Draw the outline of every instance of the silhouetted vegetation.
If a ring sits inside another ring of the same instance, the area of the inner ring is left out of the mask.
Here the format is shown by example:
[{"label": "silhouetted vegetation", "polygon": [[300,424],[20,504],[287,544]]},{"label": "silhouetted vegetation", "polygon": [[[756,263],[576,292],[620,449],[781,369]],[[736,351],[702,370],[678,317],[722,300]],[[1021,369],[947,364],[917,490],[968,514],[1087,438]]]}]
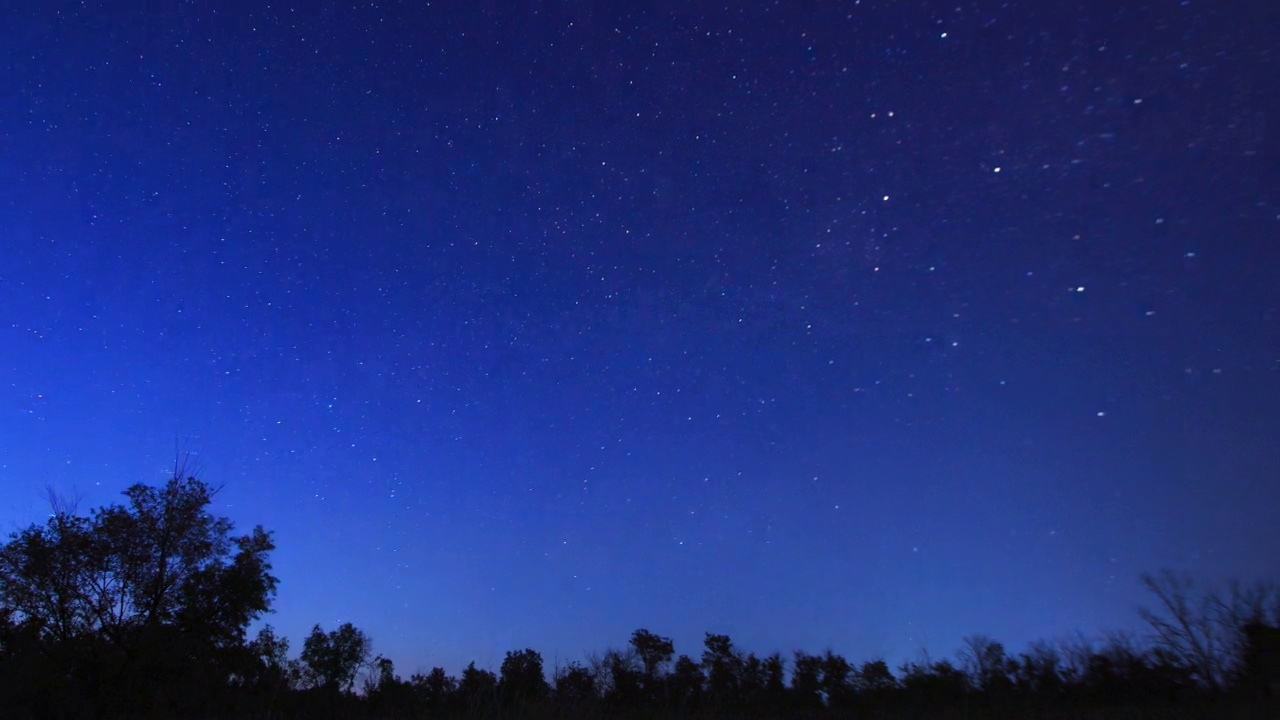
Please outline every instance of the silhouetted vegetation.
[{"label": "silhouetted vegetation", "polygon": [[0,718],[771,718],[1269,718],[1280,714],[1280,593],[1274,585],[1232,586],[1220,593],[1199,590],[1187,579],[1169,572],[1143,578],[1155,601],[1142,615],[1152,631],[1148,639],[1115,634],[1098,643],[1084,639],[1037,643],[1015,655],[989,636],[970,635],[955,660],[922,658],[893,670],[883,659],[855,663],[834,652],[757,655],[736,647],[729,636],[707,633],[699,654],[678,656],[672,640],[645,629],[635,630],[627,646],[549,669],[536,649],[508,651],[497,673],[470,664],[456,678],[440,667],[402,680],[390,659],[374,655],[372,639],[349,622],[327,632],[316,624],[293,659],[289,643],[268,625],[250,639],[247,628],[268,610],[277,585],[270,573],[271,535],[260,527],[235,536],[231,522],[208,513],[214,490],[195,478],[176,478],[161,487],[135,485],[124,492],[128,502],[81,515],[58,503],[47,522],[14,533],[0,549]]}]

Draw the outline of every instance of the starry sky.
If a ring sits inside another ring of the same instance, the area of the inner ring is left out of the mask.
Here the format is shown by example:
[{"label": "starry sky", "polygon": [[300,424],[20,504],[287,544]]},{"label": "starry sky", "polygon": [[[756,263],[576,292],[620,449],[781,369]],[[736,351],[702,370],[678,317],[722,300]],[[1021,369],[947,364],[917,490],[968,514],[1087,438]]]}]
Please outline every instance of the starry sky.
[{"label": "starry sky", "polygon": [[1269,0],[1108,2],[508,2],[20,2],[3,10],[0,51],[0,530],[43,520],[46,486],[98,507],[133,482],[163,482],[180,449],[220,491],[214,511],[276,532],[280,592],[270,622],[299,645],[310,625],[355,622],[402,671],[500,664],[504,651],[533,646],[552,665],[623,643],[637,626],[674,637],[677,651],[697,655],[704,630],[760,652],[833,649],[855,659],[952,655],[964,635],[983,632],[1018,650],[1030,640],[1137,627],[1141,572],[1173,567],[1207,581],[1273,579],[1280,557],[1280,65],[1280,12]]}]

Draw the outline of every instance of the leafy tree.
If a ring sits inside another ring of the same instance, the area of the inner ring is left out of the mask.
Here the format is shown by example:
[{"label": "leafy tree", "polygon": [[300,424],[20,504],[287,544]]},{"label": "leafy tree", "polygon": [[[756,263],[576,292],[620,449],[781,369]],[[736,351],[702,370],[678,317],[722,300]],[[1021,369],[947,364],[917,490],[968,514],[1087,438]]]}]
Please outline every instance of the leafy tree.
[{"label": "leafy tree", "polygon": [[[674,655],[674,645],[670,638],[660,636],[642,628],[635,631],[630,638],[629,644],[640,665],[639,673],[631,672],[620,686],[630,689],[635,697],[623,702],[641,702],[652,706],[663,694],[666,672]],[[615,681],[615,688],[620,685]]]},{"label": "leafy tree", "polygon": [[776,699],[783,696],[785,689],[784,679],[785,671],[785,663],[780,654],[775,652],[765,657],[762,663],[765,693],[768,697]]},{"label": "leafy tree", "polygon": [[395,672],[393,661],[388,658],[378,655],[368,662],[363,673],[361,686],[365,696],[370,697],[376,694],[385,694],[389,692],[394,692],[402,682]]},{"label": "leafy tree", "polygon": [[457,693],[464,707],[464,711],[471,717],[487,715],[492,711],[497,696],[498,678],[492,671],[476,668],[473,661],[463,671],[458,686]]},{"label": "leafy tree", "polygon": [[862,717],[879,717],[885,715],[885,709],[892,701],[899,686],[896,679],[883,658],[865,662],[853,672],[854,697],[859,709],[858,715]]},{"label": "leafy tree", "polygon": [[766,681],[764,664],[760,658],[751,652],[744,658],[741,673],[739,678],[740,696],[743,701],[750,703],[758,702],[763,695]]},{"label": "leafy tree", "polygon": [[946,659],[930,662],[926,658],[923,662],[906,664],[900,669],[901,685],[906,695],[912,698],[915,703],[927,707],[938,707],[957,703],[963,699],[970,688],[969,680],[963,671]]},{"label": "leafy tree", "polygon": [[853,689],[852,685],[853,667],[843,656],[828,650],[822,660],[822,678],[821,685],[829,706],[842,708],[846,706]]},{"label": "leafy tree", "polygon": [[614,707],[632,707],[642,702],[642,674],[640,661],[633,649],[627,648],[622,650],[610,649],[601,656],[595,655],[589,656],[588,663],[598,689],[604,699]]},{"label": "leafy tree", "polygon": [[822,672],[823,660],[821,656],[812,655],[802,651],[795,651],[791,684],[792,693],[799,707],[803,709],[810,709],[822,704]]},{"label": "leafy tree", "polygon": [[274,547],[269,534],[259,526],[246,536],[232,536],[232,521],[208,513],[215,491],[199,479],[173,479],[161,488],[135,484],[125,492],[129,504],[107,506],[83,518],[58,509],[43,527],[34,525],[13,535],[0,550],[0,594],[21,618],[39,622],[45,635],[60,641],[94,634],[125,645],[139,629],[167,624],[194,633],[216,646],[242,643],[247,625],[268,610],[276,585],[267,556]]},{"label": "leafy tree", "polygon": [[557,669],[554,675],[554,696],[557,703],[564,708],[574,708],[587,705],[597,699],[597,690],[594,676],[590,670],[575,662],[571,662],[567,665]]},{"label": "leafy tree", "polygon": [[458,685],[458,679],[448,675],[444,669],[439,667],[434,667],[427,675],[415,674],[410,677],[410,685],[416,697],[425,708],[431,717],[449,714]]},{"label": "leafy tree", "polygon": [[645,629],[638,629],[631,635],[630,644],[640,659],[646,680],[650,682],[658,678],[660,673],[671,660],[674,655],[674,646],[671,639],[657,635]]},{"label": "leafy tree", "polygon": [[897,686],[897,682],[887,664],[882,658],[871,661],[864,662],[861,667],[857,670],[855,679],[857,688],[860,692],[873,693],[882,693],[893,689]]},{"label": "leafy tree", "polygon": [[741,679],[743,660],[733,647],[732,641],[727,635],[706,633],[704,641],[704,651],[702,655],[702,665],[707,677],[707,690],[712,697],[720,701],[734,697],[738,691]]},{"label": "leafy tree", "polygon": [[197,478],[176,476],[160,487],[136,484],[125,491],[126,505],[111,505],[80,516],[71,505],[57,504],[47,522],[15,532],[0,548],[0,605],[10,608],[12,623],[26,629],[55,676],[80,688],[99,707],[127,708],[148,696],[151,706],[171,707],[175,713],[183,702],[205,704],[236,674],[248,624],[268,610],[278,582],[270,573],[271,535],[259,526],[243,536],[234,535],[231,521],[208,512],[216,490]]},{"label": "leafy tree", "polygon": [[248,644],[248,649],[252,656],[259,661],[264,669],[283,677],[288,667],[288,657],[289,643],[287,638],[283,636],[277,636],[274,629],[271,625],[266,625],[260,629],[256,637]]},{"label": "leafy tree", "polygon": [[11,655],[14,649],[13,645],[17,635],[18,624],[14,618],[14,611],[7,607],[0,606],[0,658],[5,658]]},{"label": "leafy tree", "polygon": [[305,678],[311,686],[343,691],[349,691],[361,666],[367,662],[371,653],[371,642],[365,633],[348,622],[327,633],[317,623],[305,640],[300,657]]},{"label": "leafy tree", "polygon": [[700,665],[686,655],[680,655],[675,662],[674,667],[669,683],[671,695],[671,701],[678,712],[687,710],[701,702],[706,679]]},{"label": "leafy tree", "polygon": [[418,701],[417,691],[413,684],[402,680],[395,672],[393,661],[380,655],[372,661],[369,674],[365,678],[364,692],[366,703],[377,717],[408,717],[414,714]]},{"label": "leafy tree", "polygon": [[542,656],[531,648],[518,651],[508,651],[501,666],[498,687],[499,692],[507,703],[513,705],[544,700],[549,694],[550,689],[545,677]]},{"label": "leafy tree", "polygon": [[740,702],[756,707],[767,712],[775,712],[780,709],[785,697],[784,664],[779,654],[775,653],[760,659],[753,653],[749,653],[742,664],[740,687]]},{"label": "leafy tree", "polygon": [[289,641],[283,636],[278,636],[272,626],[266,625],[260,629],[256,636],[246,647],[246,659],[245,668],[241,673],[246,687],[258,696],[258,702],[266,706],[269,712],[274,710],[285,693],[297,687],[299,683],[296,665],[288,660]]}]

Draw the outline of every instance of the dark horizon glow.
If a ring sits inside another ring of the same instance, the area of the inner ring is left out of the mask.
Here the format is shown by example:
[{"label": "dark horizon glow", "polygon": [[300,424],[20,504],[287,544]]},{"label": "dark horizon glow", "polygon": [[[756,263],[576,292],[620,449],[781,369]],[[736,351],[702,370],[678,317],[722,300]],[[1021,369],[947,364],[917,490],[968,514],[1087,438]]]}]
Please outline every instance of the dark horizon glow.
[{"label": "dark horizon glow", "polygon": [[506,650],[533,647],[551,666],[623,644],[639,626],[676,639],[676,652],[697,656],[706,630],[757,652],[834,649],[852,660],[952,656],[964,635],[985,633],[1017,651],[1033,640],[1137,628],[1141,573],[1171,567],[1207,582],[1271,579],[1280,563],[1280,245],[1277,14],[1263,3],[1084,3],[1050,10],[995,3],[749,3],[731,9],[665,4],[562,2],[279,7],[42,5],[4,12],[0,164],[0,531],[43,520],[46,485],[98,507],[135,482],[162,482],[172,468],[175,437],[221,490],[215,512],[275,531],[280,590],[270,622],[298,648],[311,624],[355,623],[404,675],[429,667],[498,666]]}]

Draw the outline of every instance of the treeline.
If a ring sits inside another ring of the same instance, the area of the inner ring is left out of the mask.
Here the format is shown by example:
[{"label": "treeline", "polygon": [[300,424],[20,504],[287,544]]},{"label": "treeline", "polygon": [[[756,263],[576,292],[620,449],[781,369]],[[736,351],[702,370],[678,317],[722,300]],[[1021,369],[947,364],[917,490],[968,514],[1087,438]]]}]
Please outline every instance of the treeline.
[{"label": "treeline", "polygon": [[59,502],[47,522],[14,533],[0,549],[0,718],[386,718],[885,718],[1267,718],[1280,716],[1280,593],[1274,585],[1232,586],[1222,593],[1204,592],[1172,573],[1144,578],[1155,604],[1142,614],[1152,631],[1148,639],[1114,635],[1095,643],[1082,638],[1010,652],[990,637],[970,636],[955,659],[922,658],[892,670],[882,659],[855,663],[834,652],[759,655],[736,648],[728,636],[708,633],[699,652],[677,655],[671,639],[640,628],[624,647],[549,669],[533,648],[508,652],[497,673],[471,664],[455,677],[441,668],[403,678],[389,660],[375,655],[371,638],[350,623],[330,630],[315,626],[295,656],[269,625],[250,638],[247,628],[269,610],[277,585],[270,571],[271,534],[259,527],[237,536],[230,522],[208,512],[215,491],[200,480],[178,476],[162,487],[135,485],[125,492],[127,502],[82,514]]},{"label": "treeline", "polygon": [[[998,642],[982,636],[969,636],[958,658],[910,662],[893,672],[882,659],[855,664],[835,653],[758,656],[735,648],[728,636],[707,633],[699,657],[675,656],[672,641],[642,628],[633,634],[627,647],[544,672],[542,656],[530,649],[508,652],[498,674],[469,666],[456,678],[440,668],[402,680],[387,659],[376,658],[359,695],[348,693],[336,716],[383,718],[826,718],[1275,718],[1263,669],[1246,647],[1239,663],[1232,663],[1225,684],[1207,685],[1185,659],[1158,648],[1142,650],[1131,640],[1116,635],[1097,645],[1079,639],[1056,645],[1036,644],[1026,652],[1011,656]],[[308,717],[322,717],[321,703],[333,704],[336,692],[295,691],[293,710]],[[281,679],[284,687],[307,687],[290,681]],[[282,666],[282,677],[298,671]]]}]

